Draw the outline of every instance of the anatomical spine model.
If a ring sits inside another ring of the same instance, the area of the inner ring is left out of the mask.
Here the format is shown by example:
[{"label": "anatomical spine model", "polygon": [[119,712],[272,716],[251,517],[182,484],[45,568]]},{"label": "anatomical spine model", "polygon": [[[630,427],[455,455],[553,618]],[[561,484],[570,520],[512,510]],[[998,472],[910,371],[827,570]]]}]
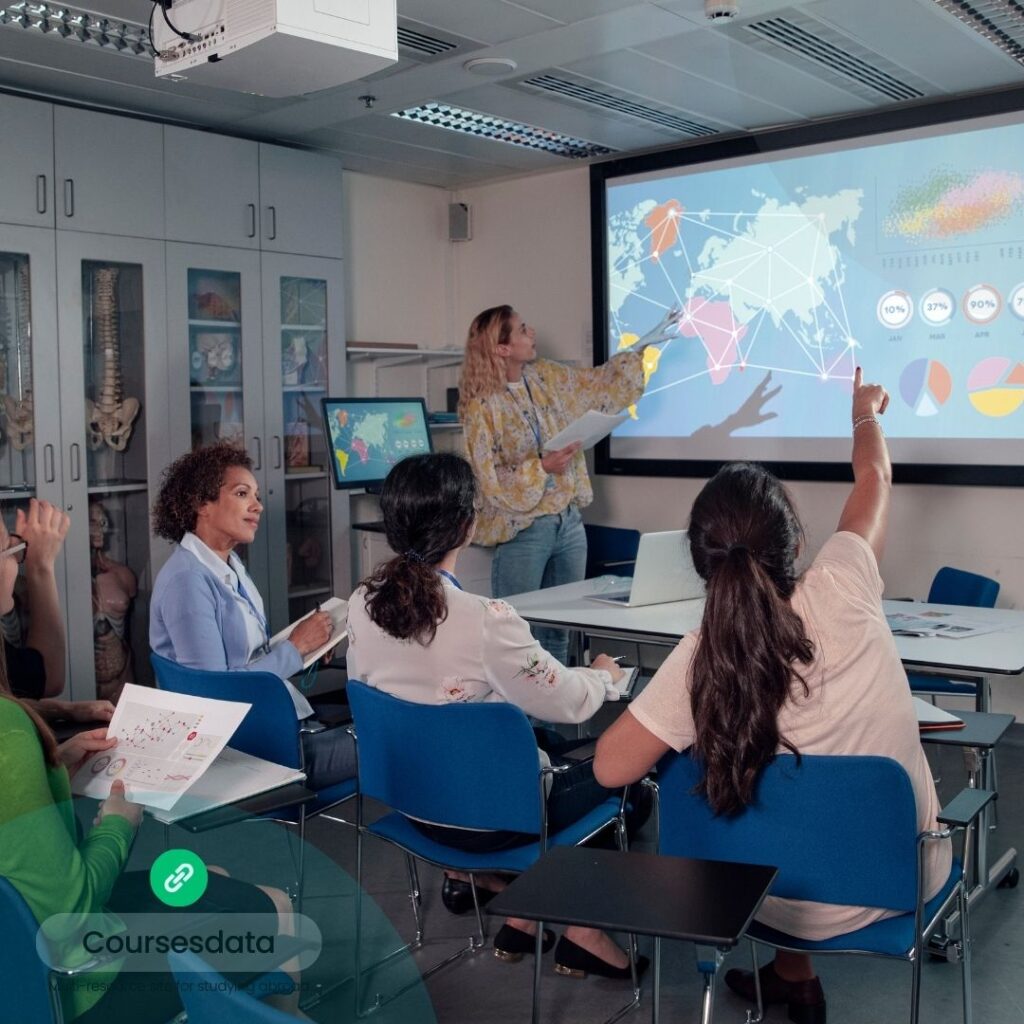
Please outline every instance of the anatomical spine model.
[{"label": "anatomical spine model", "polygon": [[99,268],[94,272],[92,309],[93,317],[94,345],[102,354],[102,371],[97,401],[87,401],[87,424],[89,446],[95,450],[106,444],[117,452],[124,451],[130,439],[134,422],[140,410],[139,399],[123,396],[119,340],[119,313],[117,301],[117,286],[118,270],[111,268]]},{"label": "anatomical spine model", "polygon": [[[29,264],[22,261],[17,267],[14,299],[15,319],[12,325],[10,313],[11,302],[5,297],[1,297],[3,308],[0,326],[3,354],[3,365],[0,369],[0,386],[4,387],[3,410],[7,423],[7,438],[15,450],[22,451],[31,445],[33,436],[33,407],[29,327],[30,321],[30,291]],[[12,326],[17,349],[12,353],[10,344]],[[6,387],[13,386],[16,394],[6,393]]]}]

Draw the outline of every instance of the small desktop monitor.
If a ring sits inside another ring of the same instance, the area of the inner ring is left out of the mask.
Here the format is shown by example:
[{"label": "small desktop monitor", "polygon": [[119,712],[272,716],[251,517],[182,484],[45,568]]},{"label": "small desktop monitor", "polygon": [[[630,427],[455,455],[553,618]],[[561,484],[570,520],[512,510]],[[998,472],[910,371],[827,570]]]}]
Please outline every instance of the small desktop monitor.
[{"label": "small desktop monitor", "polygon": [[410,455],[430,453],[432,448],[425,403],[422,398],[322,398],[327,444],[335,487],[340,489],[363,488],[372,490],[380,486],[393,465]]}]

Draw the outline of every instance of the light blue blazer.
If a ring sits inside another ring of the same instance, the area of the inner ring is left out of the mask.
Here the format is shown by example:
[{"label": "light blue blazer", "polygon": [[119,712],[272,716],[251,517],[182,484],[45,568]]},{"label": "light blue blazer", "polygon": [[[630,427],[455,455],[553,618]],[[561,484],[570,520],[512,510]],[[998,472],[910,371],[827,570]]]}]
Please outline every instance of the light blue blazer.
[{"label": "light blue blazer", "polygon": [[284,679],[302,670],[302,657],[291,642],[285,640],[264,656],[248,661],[249,645],[244,615],[229,587],[189,551],[178,546],[157,575],[151,600],[149,638],[151,648],[155,653],[176,663],[201,670],[260,671],[273,673]]}]

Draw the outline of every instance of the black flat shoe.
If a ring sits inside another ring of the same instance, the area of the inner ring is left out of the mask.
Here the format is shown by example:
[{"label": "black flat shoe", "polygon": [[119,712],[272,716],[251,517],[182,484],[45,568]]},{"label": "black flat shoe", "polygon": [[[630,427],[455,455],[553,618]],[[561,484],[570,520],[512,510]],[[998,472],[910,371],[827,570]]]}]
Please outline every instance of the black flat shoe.
[{"label": "black flat shoe", "polygon": [[[631,980],[632,976],[629,964],[621,968],[612,965],[563,936],[559,940],[555,955],[555,971],[560,974],[582,979],[591,974],[615,980]],[[636,961],[637,979],[641,977],[649,965],[649,959],[644,956],[638,956]]]},{"label": "black flat shoe", "polygon": [[[796,1024],[826,1024],[826,1004],[820,980],[816,977],[805,981],[791,982],[781,978],[775,973],[773,961],[769,961],[758,970],[763,1005],[767,1007],[776,1004],[786,1003],[789,1019]],[[756,993],[753,972],[735,969],[731,969],[725,973],[725,982],[731,990],[748,1001],[756,1003]]]},{"label": "black flat shoe", "polygon": [[[513,963],[520,961],[524,954],[534,954],[536,947],[535,936],[522,931],[507,924],[503,924],[494,938],[494,953],[495,957],[506,962]],[[551,930],[544,928],[542,944],[542,953],[547,953],[555,944],[555,935]]]},{"label": "black flat shoe", "polygon": [[[451,914],[460,916],[473,911],[473,886],[467,882],[446,876],[442,887],[441,896],[442,903]],[[477,899],[482,909],[498,893],[476,886]]]}]

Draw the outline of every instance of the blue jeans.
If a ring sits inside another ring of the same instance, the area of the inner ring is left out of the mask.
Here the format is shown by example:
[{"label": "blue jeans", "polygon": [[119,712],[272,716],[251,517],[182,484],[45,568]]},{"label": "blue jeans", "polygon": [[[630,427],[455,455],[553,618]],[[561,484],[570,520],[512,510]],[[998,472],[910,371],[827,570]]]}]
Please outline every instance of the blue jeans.
[{"label": "blue jeans", "polygon": [[[496,546],[492,567],[492,595],[497,598],[578,581],[584,578],[587,553],[587,542],[580,511],[570,504],[562,513],[540,516],[511,540]],[[540,644],[564,665],[568,655],[568,633],[562,630],[535,627],[532,632]]]}]

